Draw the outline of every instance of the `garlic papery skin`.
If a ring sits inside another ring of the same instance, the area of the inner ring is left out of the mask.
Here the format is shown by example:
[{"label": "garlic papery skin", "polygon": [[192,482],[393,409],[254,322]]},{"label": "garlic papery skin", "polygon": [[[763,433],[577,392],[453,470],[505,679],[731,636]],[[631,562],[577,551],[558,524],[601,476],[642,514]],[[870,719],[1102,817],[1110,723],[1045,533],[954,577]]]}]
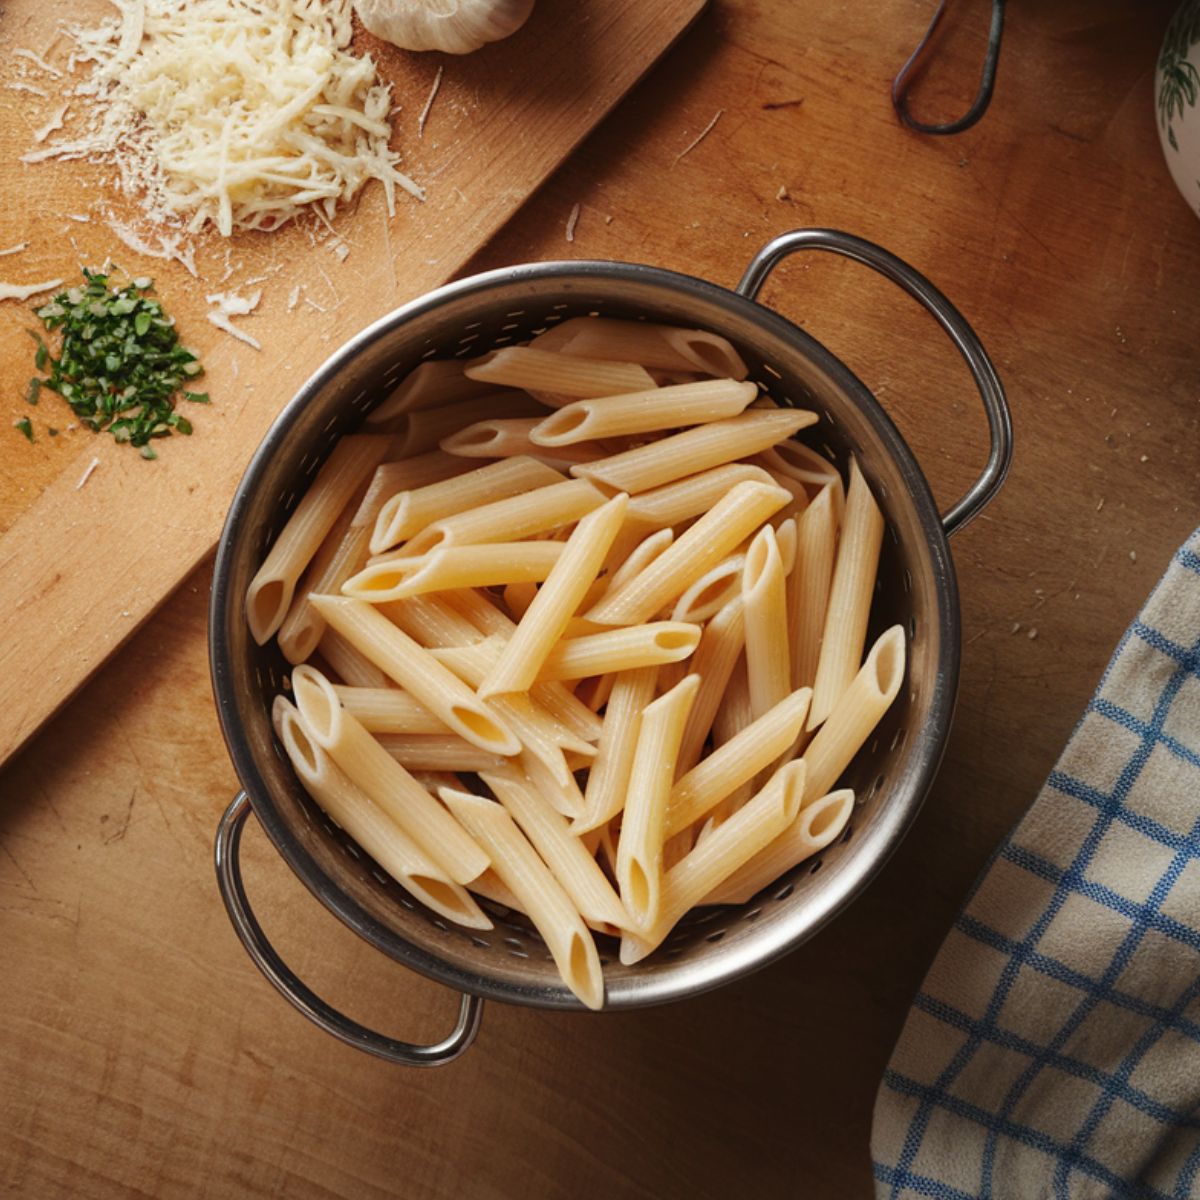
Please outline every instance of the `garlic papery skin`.
[{"label": "garlic papery skin", "polygon": [[468,54],[488,43],[508,37],[523,25],[532,11],[534,0],[353,0],[354,8],[366,29],[374,35],[403,49],[416,51],[437,50],[453,54]]}]

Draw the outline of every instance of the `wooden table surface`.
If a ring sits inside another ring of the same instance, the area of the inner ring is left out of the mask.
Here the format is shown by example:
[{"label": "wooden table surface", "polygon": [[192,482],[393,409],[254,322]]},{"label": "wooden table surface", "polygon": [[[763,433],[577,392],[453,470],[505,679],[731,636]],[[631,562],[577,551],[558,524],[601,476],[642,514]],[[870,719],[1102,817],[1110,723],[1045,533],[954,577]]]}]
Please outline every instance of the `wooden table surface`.
[{"label": "wooden table surface", "polygon": [[[477,1045],[455,1065],[431,1072],[394,1068],[343,1047],[292,1012],[254,970],[232,934],[214,887],[210,848],[216,819],[237,785],[218,732],[206,672],[205,615],[210,569],[206,564],[0,776],[0,1193],[31,1197],[328,1196],[463,1200],[520,1197],[864,1197],[871,1187],[867,1145],[875,1088],[913,991],[986,856],[1036,794],[1120,635],[1200,511],[1198,324],[1200,316],[1200,229],[1165,173],[1153,120],[1152,65],[1171,4],[1118,0],[1012,3],[994,108],[976,129],[956,139],[924,140],[897,127],[887,85],[930,16],[927,0],[832,6],[816,0],[721,0],[473,264],[473,269],[551,257],[625,258],[661,264],[730,284],[767,237],[800,224],[838,226],[880,241],[928,273],[974,321],[1008,385],[1018,439],[1015,466],[1002,497],[954,542],[966,631],[959,707],[946,761],[915,829],[865,896],[814,940],[765,972],[690,1003],[616,1016],[577,1016],[489,1006]],[[984,459],[985,426],[962,364],[916,307],[850,263],[790,260],[763,297],[838,351],[889,407],[946,503],[967,485]],[[302,976],[361,1020],[407,1038],[435,1038],[450,1024],[454,998],[379,956],[319,907],[253,828],[245,845],[248,886],[273,940]],[[972,90],[987,6],[966,2],[919,97],[923,112],[949,112]],[[688,155],[676,157],[719,110],[718,124]],[[573,244],[563,231],[574,204],[581,208]]]}]

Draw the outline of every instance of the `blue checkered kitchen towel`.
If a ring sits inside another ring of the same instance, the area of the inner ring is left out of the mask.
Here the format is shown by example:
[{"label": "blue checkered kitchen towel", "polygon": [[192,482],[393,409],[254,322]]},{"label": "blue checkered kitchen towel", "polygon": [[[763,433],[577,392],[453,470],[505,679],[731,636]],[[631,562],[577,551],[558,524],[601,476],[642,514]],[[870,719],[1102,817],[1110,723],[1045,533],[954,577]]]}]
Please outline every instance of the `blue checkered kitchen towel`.
[{"label": "blue checkered kitchen towel", "polygon": [[871,1144],[878,1199],[1003,1200],[1200,1197],[1200,530],[1180,552],[1119,645],[1092,701],[1040,795],[981,876],[913,1002],[877,1096]]}]

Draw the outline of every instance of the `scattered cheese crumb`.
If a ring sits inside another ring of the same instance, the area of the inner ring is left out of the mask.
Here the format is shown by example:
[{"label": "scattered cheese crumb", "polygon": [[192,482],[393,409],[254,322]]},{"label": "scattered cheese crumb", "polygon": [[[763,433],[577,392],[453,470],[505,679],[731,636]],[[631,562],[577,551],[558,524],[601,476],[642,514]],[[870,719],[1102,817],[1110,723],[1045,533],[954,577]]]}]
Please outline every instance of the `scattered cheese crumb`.
[{"label": "scattered cheese crumb", "polygon": [[1038,630],[1035,628],[1031,628],[1028,632],[1027,637],[1028,635],[1029,640],[1035,640],[1038,635]]},{"label": "scattered cheese crumb", "polygon": [[8,284],[0,281],[0,301],[9,300],[16,300],[23,301],[41,293],[49,291],[61,285],[63,280],[60,278],[27,285]]},{"label": "scattered cheese crumb", "polygon": [[21,253],[28,248],[30,242],[26,241],[14,245],[8,248],[0,250],[0,257]]},{"label": "scattered cheese crumb", "polygon": [[217,306],[207,314],[208,319],[213,325],[255,349],[261,351],[261,343],[250,334],[233,326],[230,317],[248,315],[257,307],[261,299],[262,291],[256,291],[247,297],[243,297],[234,292],[217,292],[206,296],[206,303]]},{"label": "scattered cheese crumb", "polygon": [[1129,553],[1129,558],[1131,562],[1137,562],[1137,556],[1136,551],[1132,550]]},{"label": "scattered cheese crumb", "polygon": [[1012,626],[1011,633],[1015,634],[1019,632],[1021,628],[1021,624],[1018,622],[1014,622]]},{"label": "scattered cheese crumb", "polygon": [[172,233],[158,234],[159,247],[155,248],[147,243],[135,230],[109,216],[105,222],[119,240],[135,252],[149,257],[180,262],[192,276],[198,278],[193,247],[185,244],[181,235]]},{"label": "scattered cheese crumb", "polygon": [[426,123],[442,82],[445,67],[440,65],[437,71],[429,94],[425,104],[418,118],[418,137],[423,138]]},{"label": "scattered cheese crumb", "polygon": [[15,57],[19,57],[29,60],[46,72],[57,78],[63,78],[63,72],[50,64],[42,57],[33,51],[26,48],[17,48],[10,52]]},{"label": "scattered cheese crumb", "polygon": [[1105,499],[1103,496],[1098,502],[1096,506],[1096,512],[1100,512],[1103,508],[1105,503]]},{"label": "scattered cheese crumb", "polygon": [[61,105],[50,117],[48,121],[34,132],[33,137],[34,142],[39,144],[45,141],[49,135],[59,129],[63,128],[65,116],[69,108],[69,102]]},{"label": "scattered cheese crumb", "polygon": [[565,231],[565,240],[569,243],[573,243],[575,239],[575,231],[580,216],[581,208],[580,204],[576,203],[573,207],[568,218]]},{"label": "scattered cheese crumb", "polygon": [[720,118],[724,113],[725,109],[719,109],[713,117],[696,138],[683,149],[676,157],[675,162],[677,163],[694,149],[705,139],[715,126]]},{"label": "scattered cheese crumb", "polygon": [[606,225],[611,225],[613,221],[612,215],[606,215],[604,219]]},{"label": "scattered cheese crumb", "polygon": [[80,223],[90,223],[91,217],[87,214],[76,214],[68,213],[63,215],[73,221]]},{"label": "scattered cheese crumb", "polygon": [[100,459],[97,457],[93,457],[85,469],[79,480],[75,486],[75,490],[79,490],[83,488],[90,478],[93,473],[100,465]]},{"label": "scattered cheese crumb", "polygon": [[1148,455],[1144,454],[1140,456],[1139,462],[1144,463],[1148,462]]},{"label": "scattered cheese crumb", "polygon": [[786,186],[781,184],[776,195],[776,199],[780,201],[785,201],[790,198],[790,194],[787,189]]},{"label": "scattered cheese crumb", "polygon": [[33,94],[48,99],[49,93],[40,87],[24,82],[18,81],[8,83],[4,85],[9,90],[25,92]]},{"label": "scattered cheese crumb", "polygon": [[350,253],[350,248],[346,243],[342,242],[334,247],[334,253],[343,263],[348,257]]},{"label": "scattered cheese crumb", "polygon": [[301,289],[299,285],[295,285],[289,293],[287,301],[287,307],[288,311],[293,311],[299,302]]}]

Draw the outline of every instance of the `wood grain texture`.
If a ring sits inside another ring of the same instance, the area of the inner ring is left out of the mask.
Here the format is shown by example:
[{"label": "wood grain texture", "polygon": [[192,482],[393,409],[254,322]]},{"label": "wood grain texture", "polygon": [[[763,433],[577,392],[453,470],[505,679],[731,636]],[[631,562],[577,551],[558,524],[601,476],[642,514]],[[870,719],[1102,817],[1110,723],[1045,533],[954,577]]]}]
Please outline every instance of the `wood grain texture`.
[{"label": "wood grain texture", "polygon": [[[96,266],[111,256],[128,270],[153,274],[185,341],[202,355],[212,407],[193,411],[194,436],[160,443],[160,459],[151,465],[108,438],[65,428],[72,416],[52,393],[33,411],[22,402],[33,349],[25,330],[35,323],[24,305],[0,305],[0,377],[10,383],[0,404],[0,530],[0,610],[9,614],[0,659],[0,763],[153,611],[213,546],[237,480],[270,422],[306,377],[348,337],[393,308],[445,282],[516,209],[685,28],[705,0],[676,0],[650,5],[589,0],[561,21],[545,5],[517,35],[466,58],[405,55],[361,33],[356,47],[373,52],[403,111],[395,121],[405,169],[428,188],[425,204],[398,193],[396,216],[388,218],[381,189],[370,186],[336,224],[337,236],[308,223],[224,243],[210,236],[198,248],[199,281],[177,263],[141,258],[115,238],[106,220],[132,212],[96,186],[105,172],[86,163],[22,164],[19,159],[58,102],[0,88],[0,194],[23,198],[0,211],[0,249],[28,241],[28,252],[0,259],[0,276],[14,283],[77,277],[77,263]],[[4,7],[3,45],[50,52],[59,20],[105,9],[27,0]],[[229,288],[247,294],[257,286],[265,291],[258,311],[237,323],[262,343],[261,353],[209,325],[204,295]],[[0,84],[25,81],[52,91],[61,84],[23,58],[8,57]],[[439,64],[446,69],[421,139],[415,128]],[[31,415],[39,438],[31,448],[10,425],[18,415]],[[100,464],[83,489],[77,485],[94,455]],[[338,239],[350,249],[344,262],[333,252]]]},{"label": "wood grain texture", "polygon": [[[893,124],[886,86],[930,15],[924,0],[837,7],[812,0],[733,0],[717,5],[469,268],[564,256],[642,259],[731,284],[762,240],[797,224],[834,225],[877,238],[927,272],[973,321],[998,363],[1014,406],[1018,458],[1001,499],[953,543],[963,602],[964,659],[958,711],[945,763],[916,827],[867,893],[813,941],[760,975],[687,1004],[598,1018],[488,1007],[477,1046],[441,1071],[401,1071],[346,1049],[293,1015],[243,956],[217,899],[209,857],[216,818],[237,786],[216,729],[204,660],[207,563],[0,776],[0,937],[6,950],[0,1052],[0,1188],[16,1196],[402,1197],[406,1200],[829,1198],[859,1200],[871,1191],[867,1144],[875,1088],[915,987],[987,854],[1034,797],[1124,629],[1200,512],[1197,446],[1200,229],[1166,176],[1153,123],[1151,67],[1171,3],[1074,0],[1011,9],[995,104],[982,124],[958,140],[924,141]],[[763,297],[838,351],[893,412],[942,499],[952,501],[983,461],[984,425],[962,364],[915,307],[851,263],[789,260]],[[327,916],[252,829],[245,842],[248,888],[282,954],[334,1002],[399,1037],[437,1037],[451,1022],[454,999],[384,960]],[[956,111],[971,86],[982,38],[968,3],[920,97],[922,114]],[[726,111],[702,144],[675,160],[719,108]],[[574,204],[582,205],[574,244],[562,240]]]}]

